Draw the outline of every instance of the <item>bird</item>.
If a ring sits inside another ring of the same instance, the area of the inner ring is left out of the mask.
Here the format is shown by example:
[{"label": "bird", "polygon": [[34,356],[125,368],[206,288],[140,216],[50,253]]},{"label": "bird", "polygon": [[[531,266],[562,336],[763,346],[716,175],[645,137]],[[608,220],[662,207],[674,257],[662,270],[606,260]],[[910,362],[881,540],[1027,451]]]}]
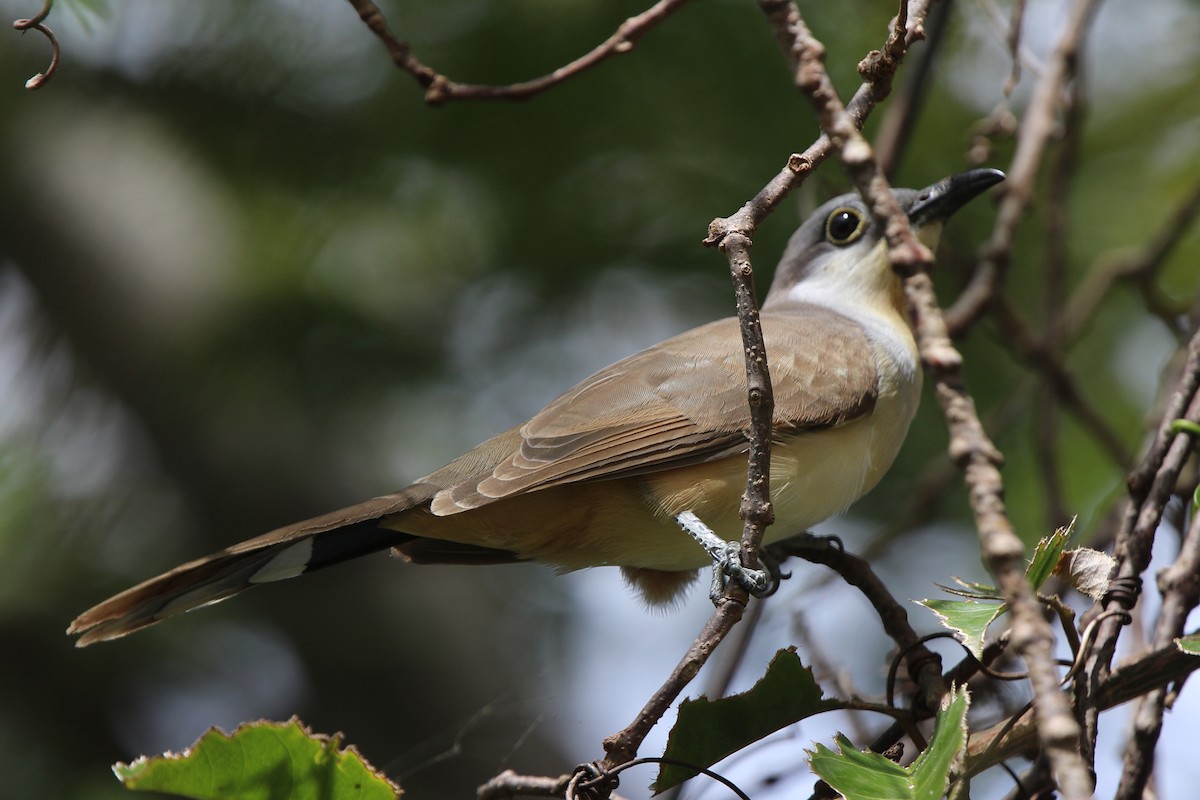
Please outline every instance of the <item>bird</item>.
[{"label": "bird", "polygon": [[[214,603],[258,584],[275,582],[384,549],[414,563],[494,564],[536,560],[563,571],[618,565],[627,581],[651,606],[679,599],[700,569],[712,563],[704,546],[740,540],[739,504],[745,487],[750,419],[742,342],[737,319],[731,316],[689,330],[602,369],[559,396],[526,422],[500,433],[406,488],[266,533],[164,572],[79,614],[67,629],[79,646],[114,639],[194,608]],[[900,277],[892,267],[882,227],[857,193],[835,197],[816,209],[790,237],[762,305],[760,318],[774,395],[770,485],[775,518],[764,543],[795,535],[846,509],[878,483],[897,456],[918,406],[923,373]],[[917,238],[934,250],[945,221],[964,204],[1005,178],[999,170],[976,169],[954,174],[921,190],[893,191]]]}]

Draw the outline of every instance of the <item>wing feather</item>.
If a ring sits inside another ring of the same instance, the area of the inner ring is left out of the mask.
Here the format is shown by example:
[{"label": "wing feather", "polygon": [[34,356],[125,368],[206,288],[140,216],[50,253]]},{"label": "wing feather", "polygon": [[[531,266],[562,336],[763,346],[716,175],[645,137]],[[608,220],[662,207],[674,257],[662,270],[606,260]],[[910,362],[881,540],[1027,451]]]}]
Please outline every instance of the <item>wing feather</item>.
[{"label": "wing feather", "polygon": [[[656,471],[724,457],[746,450],[745,432],[749,425],[744,362],[737,319],[728,318],[697,328],[601,370],[552,402],[523,426],[496,437],[424,481],[443,488],[433,500],[432,512],[444,516],[494,501],[571,482],[606,479]],[[774,427],[780,436],[844,424],[871,412],[879,387],[876,352],[861,325],[824,307],[797,305],[761,314],[775,399]]]}]

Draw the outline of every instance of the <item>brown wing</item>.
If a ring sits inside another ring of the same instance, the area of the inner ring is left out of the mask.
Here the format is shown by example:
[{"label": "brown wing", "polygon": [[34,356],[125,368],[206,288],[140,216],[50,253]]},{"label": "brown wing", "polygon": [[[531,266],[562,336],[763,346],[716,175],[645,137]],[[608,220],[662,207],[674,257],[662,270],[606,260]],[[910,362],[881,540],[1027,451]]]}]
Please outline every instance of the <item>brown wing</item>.
[{"label": "brown wing", "polygon": [[[697,328],[617,363],[593,375],[556,400],[520,428],[504,433],[425,480],[444,489],[433,499],[432,510],[439,515],[452,514],[500,499],[565,483],[650,472],[721,457],[743,450],[749,421],[742,345],[736,319],[728,318]],[[774,425],[780,433],[835,426],[870,412],[879,389],[875,353],[860,324],[817,306],[795,306],[761,315],[776,403]],[[469,476],[471,466],[483,468]]]}]

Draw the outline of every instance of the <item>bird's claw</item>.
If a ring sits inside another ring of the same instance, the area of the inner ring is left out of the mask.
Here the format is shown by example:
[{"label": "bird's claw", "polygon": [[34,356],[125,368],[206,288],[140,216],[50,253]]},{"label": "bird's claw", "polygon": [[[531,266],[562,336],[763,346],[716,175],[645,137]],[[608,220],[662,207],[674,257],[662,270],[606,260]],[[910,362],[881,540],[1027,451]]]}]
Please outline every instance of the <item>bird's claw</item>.
[{"label": "bird's claw", "polygon": [[741,546],[739,542],[726,542],[718,558],[714,558],[712,583],[710,589],[710,598],[715,605],[719,603],[721,598],[731,582],[756,597],[763,597],[773,592],[777,585],[768,570],[751,568],[743,565],[741,555]]}]

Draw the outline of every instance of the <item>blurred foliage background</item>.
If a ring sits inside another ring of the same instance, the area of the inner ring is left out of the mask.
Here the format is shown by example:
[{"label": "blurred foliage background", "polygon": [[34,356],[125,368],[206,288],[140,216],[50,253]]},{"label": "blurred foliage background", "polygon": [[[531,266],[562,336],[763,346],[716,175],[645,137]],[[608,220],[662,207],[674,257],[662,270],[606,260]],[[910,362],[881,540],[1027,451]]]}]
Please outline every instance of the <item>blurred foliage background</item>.
[{"label": "blurred foliage background", "polygon": [[[710,219],[733,212],[818,132],[758,9],[743,0],[691,3],[626,54],[525,103],[455,103],[431,110],[411,77],[398,72],[348,4],[334,0],[93,0],[59,4],[48,21],[64,45],[60,73],[36,94],[21,86],[48,61],[48,45],[37,33],[0,32],[0,769],[3,797],[117,798],[110,762],[188,745],[210,725],[297,714],[319,731],[339,731],[418,797],[465,797],[500,768],[553,774],[600,755],[599,739],[625,725],[694,635],[708,609],[700,591],[678,612],[646,615],[609,569],[557,578],[542,568],[408,568],[381,556],[248,595],[117,643],[76,651],[62,630],[83,608],[160,570],[284,523],[396,488],[528,415],[586,373],[670,334],[733,311],[724,257],[699,245]],[[1200,181],[1200,2],[1108,0],[1095,18],[1083,67],[1088,115],[1067,210],[1071,283],[1104,259],[1146,243]],[[458,81],[500,83],[540,76],[594,46],[643,3],[529,0],[395,0],[380,7],[421,58]],[[919,186],[966,167],[977,123],[1005,102],[1019,113],[1029,94],[1029,71],[1006,100],[1009,59],[990,1],[955,3],[929,92],[895,183]],[[1069,353],[1068,368],[1127,448],[1136,449],[1175,339],[1124,287],[1113,294]],[[1049,508],[1030,421],[1038,384],[995,326],[985,322],[964,341],[967,379],[1007,458],[1008,499],[1019,529],[1030,542],[1066,521]],[[799,564],[796,578],[770,606],[739,682],[751,682],[776,647],[797,641],[865,694],[880,692],[887,641],[843,632],[876,624],[858,596],[838,584],[802,594],[821,575]],[[900,598],[928,596],[952,574],[983,578],[957,480],[915,529],[877,549],[879,569]],[[826,526],[860,548],[884,531],[945,448],[945,429],[928,401],[891,476],[846,518]],[[845,96],[857,85],[856,61],[882,42],[894,6],[875,0],[801,4]],[[1061,430],[1063,506],[1091,531],[1121,487],[1124,471],[1069,419]],[[766,223],[754,242],[760,288],[802,212],[849,184],[831,162]],[[1044,209],[1035,200],[1006,289],[1013,306],[1039,320]],[[937,283],[950,299],[994,216],[983,201],[963,211],[946,233]],[[1191,230],[1166,262],[1161,285],[1177,301],[1195,292],[1200,240]],[[1035,64],[1052,44],[1066,4],[1030,0],[1023,41]],[[1175,713],[1168,723],[1161,780],[1169,786],[1200,780]],[[768,757],[794,771],[798,748],[828,732],[809,723]],[[757,798],[795,796],[801,783],[749,786]],[[36,0],[0,0],[5,19],[33,16]],[[1005,168],[1012,144],[999,139],[987,165]]]}]

